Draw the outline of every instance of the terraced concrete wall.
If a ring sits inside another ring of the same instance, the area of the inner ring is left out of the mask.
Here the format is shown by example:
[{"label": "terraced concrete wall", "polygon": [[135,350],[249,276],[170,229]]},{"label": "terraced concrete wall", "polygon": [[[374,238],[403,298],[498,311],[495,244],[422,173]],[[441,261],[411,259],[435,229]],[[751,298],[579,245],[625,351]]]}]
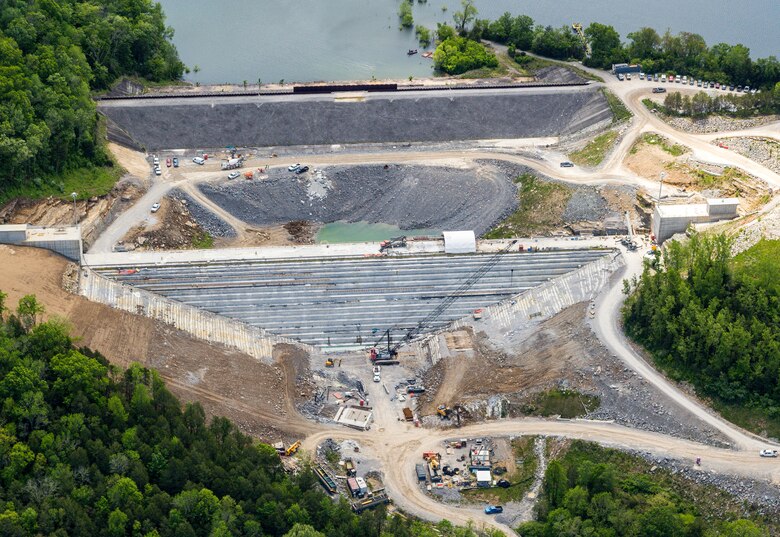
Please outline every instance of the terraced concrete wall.
[{"label": "terraced concrete wall", "polygon": [[99,102],[99,110],[137,144],[149,150],[193,148],[212,148],[229,146],[262,147],[297,145],[320,145],[379,142],[409,142],[523,138],[567,135],[612,117],[604,96],[594,88],[580,87],[563,89],[551,88],[539,89],[432,92],[413,95],[373,94],[354,100],[338,100],[331,96],[275,97],[261,96],[107,101]]},{"label": "terraced concrete wall", "polygon": [[446,328],[414,343],[412,349],[421,359],[428,359],[434,364],[442,358],[440,334],[459,328],[470,327],[476,331],[485,331],[490,337],[491,343],[500,346],[506,335],[511,335],[552,317],[564,309],[577,303],[594,299],[597,295],[608,283],[613,273],[625,264],[623,256],[617,251],[609,254],[576,270],[496,305],[485,308],[482,320],[474,321],[470,316],[454,322]]},{"label": "terraced concrete wall", "polygon": [[159,295],[112,281],[82,266],[79,291],[81,295],[90,300],[108,305],[114,308],[145,316],[163,322],[203,340],[232,347],[253,357],[270,364],[274,361],[272,356],[274,345],[281,343],[288,343],[303,347],[313,353],[313,348],[290,339],[271,335],[262,329],[165,298]]}]

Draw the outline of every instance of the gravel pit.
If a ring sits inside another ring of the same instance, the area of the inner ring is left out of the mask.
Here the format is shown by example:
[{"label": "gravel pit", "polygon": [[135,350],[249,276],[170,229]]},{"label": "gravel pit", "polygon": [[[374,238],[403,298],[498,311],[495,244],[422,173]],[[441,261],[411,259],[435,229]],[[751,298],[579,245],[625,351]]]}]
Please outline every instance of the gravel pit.
[{"label": "gravel pit", "polygon": [[269,226],[299,220],[329,223],[338,221],[380,223],[395,225],[402,229],[472,230],[481,235],[516,209],[518,203],[516,187],[507,173],[493,166],[481,165],[472,168],[408,165],[332,166],[298,175],[283,169],[271,169],[268,180],[200,185],[201,191],[215,203],[238,218],[254,226]]}]

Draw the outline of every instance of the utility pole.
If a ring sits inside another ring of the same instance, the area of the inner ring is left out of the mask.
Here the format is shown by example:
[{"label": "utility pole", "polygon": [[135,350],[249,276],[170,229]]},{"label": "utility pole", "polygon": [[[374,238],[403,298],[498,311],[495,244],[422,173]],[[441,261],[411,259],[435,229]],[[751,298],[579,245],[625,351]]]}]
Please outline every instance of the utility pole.
[{"label": "utility pole", "polygon": [[662,191],[663,181],[666,176],[666,172],[660,172],[660,183],[659,188],[658,203],[660,203],[661,199]]},{"label": "utility pole", "polygon": [[78,194],[75,192],[71,192],[71,196],[73,200],[73,213],[74,225],[78,224],[77,223],[76,206],[76,201]]}]

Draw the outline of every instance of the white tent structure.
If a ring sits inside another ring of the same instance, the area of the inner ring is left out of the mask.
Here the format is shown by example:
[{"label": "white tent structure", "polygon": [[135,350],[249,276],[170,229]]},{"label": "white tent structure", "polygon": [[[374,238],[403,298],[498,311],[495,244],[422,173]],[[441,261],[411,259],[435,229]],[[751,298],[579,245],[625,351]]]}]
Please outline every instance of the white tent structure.
[{"label": "white tent structure", "polygon": [[471,231],[447,231],[443,232],[445,247],[445,254],[452,254],[476,253],[476,239],[474,231],[470,230]]}]

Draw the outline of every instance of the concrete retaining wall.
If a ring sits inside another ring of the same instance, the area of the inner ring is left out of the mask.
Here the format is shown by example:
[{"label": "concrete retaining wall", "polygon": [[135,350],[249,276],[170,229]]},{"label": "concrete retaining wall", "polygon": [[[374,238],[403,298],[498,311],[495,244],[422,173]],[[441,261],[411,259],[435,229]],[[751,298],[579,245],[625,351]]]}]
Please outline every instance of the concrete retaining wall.
[{"label": "concrete retaining wall", "polygon": [[88,268],[82,267],[79,288],[80,294],[90,300],[108,305],[114,308],[145,316],[163,322],[203,340],[232,347],[253,357],[270,364],[274,361],[272,356],[274,345],[281,343],[288,343],[303,347],[312,353],[314,349],[293,340],[272,335],[262,329],[183,304],[143,290],[120,284],[101,276]]},{"label": "concrete retaining wall", "polygon": [[80,226],[47,227],[33,226],[26,224],[0,225],[0,243],[34,247],[51,250],[73,261],[80,262],[83,249],[82,250],[81,230]]},{"label": "concrete retaining wall", "polygon": [[136,142],[148,150],[236,146],[257,147],[395,142],[434,142],[460,140],[505,139],[557,136],[583,129],[612,116],[606,100],[596,89],[585,88],[541,89],[471,92],[437,92],[409,94],[371,94],[353,99],[338,100],[331,96],[282,97],[250,96],[238,98],[207,98],[113,101],[98,102],[99,109]]},{"label": "concrete retaining wall", "polygon": [[583,267],[510,299],[484,309],[482,319],[476,322],[470,317],[463,318],[417,342],[413,343],[412,348],[420,358],[429,360],[435,365],[442,357],[441,342],[439,335],[444,332],[466,327],[471,327],[476,332],[482,331],[487,333],[493,345],[502,346],[508,352],[514,352],[515,345],[514,336],[519,336],[522,331],[555,315],[564,309],[580,302],[592,300],[607,285],[612,274],[625,263],[623,256],[616,251]]}]

